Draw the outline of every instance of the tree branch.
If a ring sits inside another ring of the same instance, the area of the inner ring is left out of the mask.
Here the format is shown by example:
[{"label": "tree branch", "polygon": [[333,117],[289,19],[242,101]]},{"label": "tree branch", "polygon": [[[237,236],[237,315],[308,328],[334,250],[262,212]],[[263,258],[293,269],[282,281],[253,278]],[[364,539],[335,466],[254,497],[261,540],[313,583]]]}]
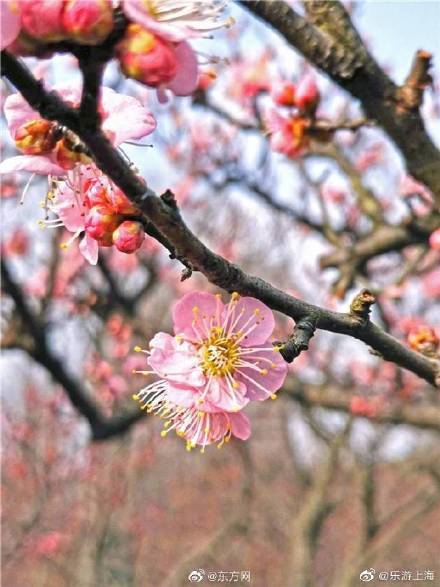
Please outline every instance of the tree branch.
[{"label": "tree branch", "polygon": [[14,281],[6,264],[2,258],[1,264],[2,286],[5,292],[13,299],[17,311],[22,319],[22,323],[32,338],[33,344],[29,347],[23,348],[34,360],[47,369],[53,378],[63,387],[73,406],[88,422],[90,426],[93,440],[103,440],[125,432],[144,414],[138,410],[131,413],[116,416],[109,419],[103,416],[96,405],[88,396],[79,381],[67,372],[62,363],[52,352],[47,342],[45,329],[46,325],[41,323],[28,304],[20,288]]},{"label": "tree branch", "polygon": [[318,68],[340,86],[360,101],[368,118],[377,120],[400,150],[406,162],[410,174],[430,188],[439,207],[440,205],[440,153],[426,132],[423,121],[418,110],[405,110],[400,107],[398,89],[367,51],[341,2],[337,0],[320,2],[306,2],[306,7],[319,4],[321,22],[326,24],[319,29],[297,13],[285,1],[247,0],[239,0],[240,4],[278,31],[290,45],[299,51],[310,63]]},{"label": "tree branch", "polygon": [[152,224],[161,236],[161,240],[174,256],[182,260],[192,269],[200,271],[214,284],[228,291],[256,297],[273,309],[281,312],[297,321],[305,317],[312,317],[317,328],[348,335],[363,341],[383,357],[415,373],[433,385],[438,385],[438,365],[433,361],[406,347],[368,320],[364,325],[348,314],[335,312],[307,303],[285,293],[260,278],[248,275],[237,266],[211,251],[191,232],[182,219],[171,192],[167,192],[160,198],[135,174],[99,129],[95,133],[83,127],[77,110],[66,105],[54,92],[48,93],[24,65],[3,50],[2,68],[5,74],[42,117],[58,121],[74,131],[89,149],[100,169],[112,179],[141,210],[147,223]]},{"label": "tree branch", "polygon": [[[303,405],[311,407],[319,407],[342,412],[350,413],[350,405],[351,397],[349,393],[345,393],[342,388],[329,384],[319,385],[303,384],[298,381],[288,380],[283,388],[283,392],[291,399]],[[382,406],[374,418],[369,418],[372,422],[380,424],[410,425],[418,428],[440,432],[440,408],[435,405],[421,405],[413,403],[386,406]]]}]

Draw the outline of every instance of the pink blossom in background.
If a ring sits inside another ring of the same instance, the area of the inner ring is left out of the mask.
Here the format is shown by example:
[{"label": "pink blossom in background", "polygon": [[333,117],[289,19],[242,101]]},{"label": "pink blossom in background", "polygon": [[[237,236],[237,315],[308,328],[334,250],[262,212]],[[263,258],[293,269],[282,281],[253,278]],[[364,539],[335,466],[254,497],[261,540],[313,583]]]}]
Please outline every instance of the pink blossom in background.
[{"label": "pink blossom in background", "polygon": [[265,123],[268,128],[270,135],[270,145],[273,150],[293,159],[300,157],[305,151],[309,144],[309,139],[306,134],[306,130],[308,125],[308,121],[300,116],[295,115],[287,116],[283,116],[274,110],[269,110],[266,115],[265,119]]},{"label": "pink blossom in background", "polygon": [[151,340],[147,362],[152,370],[140,373],[158,375],[161,379],[141,390],[135,397],[148,412],[153,412],[166,420],[162,436],[173,430],[187,440],[188,450],[199,444],[203,448],[208,444],[229,439],[231,434],[243,439],[248,438],[250,431],[246,417],[239,412],[252,400],[261,401],[273,396],[281,387],[287,374],[287,365],[279,353],[268,341],[275,324],[272,311],[258,300],[233,294],[228,305],[224,305],[219,296],[202,292],[193,292],[184,296],[175,306],[173,312],[174,336],[160,332]]},{"label": "pink blossom in background", "polygon": [[299,110],[310,115],[314,115],[320,99],[320,95],[315,78],[312,74],[307,74],[300,79],[295,89],[294,103]]}]

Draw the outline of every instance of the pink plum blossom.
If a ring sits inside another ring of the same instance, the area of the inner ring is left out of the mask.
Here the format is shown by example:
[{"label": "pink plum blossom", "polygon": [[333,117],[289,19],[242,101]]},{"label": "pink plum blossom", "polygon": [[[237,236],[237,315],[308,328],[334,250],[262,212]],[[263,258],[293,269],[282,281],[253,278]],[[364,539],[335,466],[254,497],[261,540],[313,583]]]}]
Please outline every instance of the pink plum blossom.
[{"label": "pink plum blossom", "polygon": [[196,0],[143,0],[123,0],[123,10],[128,18],[158,36],[166,40],[177,43],[186,39],[206,35],[207,32],[221,28],[231,26],[235,21],[231,18],[221,20],[220,16],[226,5],[226,1],[206,0],[202,2]]},{"label": "pink plum blossom", "polygon": [[[32,145],[41,145],[40,154],[35,154],[35,149],[30,153],[28,147],[21,147],[27,154],[5,159],[0,165],[0,174],[9,173],[17,171],[26,171],[41,175],[66,176],[66,170],[75,167],[76,162],[67,167],[62,165],[54,145],[52,149],[48,147],[47,135],[41,135],[48,132],[46,126],[36,125],[36,121],[43,121],[41,117],[27,102],[20,94],[16,93],[6,97],[4,111],[10,134],[19,147],[30,142],[27,138],[20,140],[23,129],[32,137]],[[139,139],[153,132],[156,126],[156,122],[150,111],[135,98],[117,93],[110,88],[104,86],[101,93],[100,110],[102,118],[102,129],[115,147],[128,140]],[[62,98],[74,106],[78,105],[80,97],[80,89],[69,86],[55,88]],[[77,160],[78,165],[85,162],[84,157]],[[56,124],[45,121],[50,125]]]},{"label": "pink plum blossom", "polygon": [[194,92],[197,87],[198,77],[198,68],[197,57],[189,44],[185,40],[175,43],[159,37],[137,24],[129,24],[124,37],[117,47],[117,55],[124,74],[148,86],[157,88],[158,97],[161,102],[166,102],[165,90],[169,88],[176,96],[186,96]]},{"label": "pink plum blossom", "polygon": [[175,306],[173,312],[174,336],[161,332],[151,339],[147,362],[152,371],[139,371],[144,374],[153,374],[161,378],[140,391],[135,397],[148,412],[153,412],[166,420],[162,436],[166,435],[171,429],[184,438],[189,449],[199,444],[203,448],[208,444],[229,439],[231,434],[245,440],[250,434],[248,420],[240,411],[252,400],[261,401],[273,396],[281,387],[287,374],[287,366],[279,353],[268,341],[274,328],[274,317],[270,309],[257,299],[232,294],[228,306],[221,301],[220,296],[202,292],[191,292],[183,297]]},{"label": "pink plum blossom", "polygon": [[274,110],[269,110],[266,116],[265,122],[270,134],[270,145],[273,150],[281,153],[293,159],[301,156],[309,145],[309,138],[307,134],[308,121],[300,116],[296,115],[282,116]]},{"label": "pink plum blossom", "polygon": [[[55,227],[63,226],[74,235],[63,245],[63,249],[76,239],[81,236],[81,241],[79,247],[81,252],[84,257],[90,264],[95,265],[98,259],[98,241],[85,232],[86,212],[84,205],[79,201],[75,191],[68,182],[58,182],[56,193],[53,203],[49,204],[49,208],[57,215],[58,219],[51,224]],[[45,224],[51,225],[50,220]]]}]

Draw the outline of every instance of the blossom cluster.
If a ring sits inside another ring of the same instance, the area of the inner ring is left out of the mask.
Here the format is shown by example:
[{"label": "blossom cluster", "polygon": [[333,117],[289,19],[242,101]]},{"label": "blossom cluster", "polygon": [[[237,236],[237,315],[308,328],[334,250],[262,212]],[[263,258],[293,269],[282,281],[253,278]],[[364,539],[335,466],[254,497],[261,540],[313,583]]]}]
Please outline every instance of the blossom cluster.
[{"label": "blossom cluster", "polygon": [[202,292],[190,292],[177,302],[173,311],[174,336],[163,332],[158,332],[150,342],[150,350],[145,350],[150,370],[136,371],[146,375],[153,375],[160,378],[140,391],[134,397],[148,413],[153,413],[165,420],[162,437],[173,430],[184,439],[188,450],[199,444],[203,453],[206,445],[217,443],[220,448],[233,435],[245,441],[250,436],[250,423],[243,410],[251,401],[262,401],[269,398],[275,398],[275,392],[281,388],[287,373],[287,365],[276,348],[268,342],[274,328],[274,317],[270,309],[258,300],[251,297],[241,297],[235,292],[226,306],[218,295]]},{"label": "blossom cluster", "polygon": [[186,39],[203,36],[209,31],[232,24],[232,19],[223,19],[219,17],[226,4],[225,0],[207,0],[203,2],[192,0],[121,0],[117,3],[110,0],[13,0],[5,0],[2,9],[2,28],[3,34],[1,48],[6,48],[17,55],[47,57],[57,50],[57,43],[68,42],[83,45],[97,45],[103,43],[115,27],[117,15],[122,15],[126,23],[123,37],[115,46],[115,55],[124,74],[150,87],[157,88],[159,99],[165,101],[167,88],[180,97],[189,95],[197,88],[198,64],[196,53]]},{"label": "blossom cluster", "polygon": [[[57,217],[54,221],[46,219],[42,224],[46,226],[63,226],[69,231],[74,233],[73,238],[83,236],[80,249],[87,260],[94,265],[97,261],[99,246],[106,247],[114,245],[123,253],[132,253],[140,247],[144,239],[143,225],[138,221],[139,211],[128,199],[93,163],[86,150],[73,133],[64,131],[55,123],[42,119],[38,113],[32,109],[20,94],[11,94],[5,101],[4,109],[9,131],[17,148],[24,154],[6,159],[0,165],[0,174],[22,171],[26,171],[48,177],[49,188],[45,205],[46,209],[55,213]],[[121,95],[104,86],[101,90],[99,109],[104,133],[115,147],[130,139],[139,139],[151,133],[156,128],[156,122],[150,111],[133,97]],[[78,104],[80,93],[77,88],[58,87],[57,92],[66,102],[74,106]]]},{"label": "blossom cluster", "polygon": [[284,80],[272,84],[271,95],[274,103],[278,106],[287,109],[287,114],[274,110],[269,111],[266,121],[270,135],[270,143],[273,150],[281,153],[291,158],[297,158],[304,154],[310,144],[311,137],[308,132],[311,122],[314,118],[320,98],[319,90],[314,79],[311,75],[304,75],[296,85],[292,82]]}]

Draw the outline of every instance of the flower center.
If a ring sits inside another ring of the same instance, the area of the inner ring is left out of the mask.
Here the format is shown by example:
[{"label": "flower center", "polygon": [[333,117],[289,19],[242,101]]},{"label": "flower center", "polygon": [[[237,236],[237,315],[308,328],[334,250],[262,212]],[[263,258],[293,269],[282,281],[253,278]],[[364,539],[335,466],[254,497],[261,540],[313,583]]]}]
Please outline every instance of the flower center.
[{"label": "flower center", "polygon": [[202,361],[202,370],[208,374],[224,376],[233,373],[239,356],[239,347],[236,341],[236,335],[226,336],[221,327],[213,327],[210,331],[210,336],[200,348],[200,354]]}]

